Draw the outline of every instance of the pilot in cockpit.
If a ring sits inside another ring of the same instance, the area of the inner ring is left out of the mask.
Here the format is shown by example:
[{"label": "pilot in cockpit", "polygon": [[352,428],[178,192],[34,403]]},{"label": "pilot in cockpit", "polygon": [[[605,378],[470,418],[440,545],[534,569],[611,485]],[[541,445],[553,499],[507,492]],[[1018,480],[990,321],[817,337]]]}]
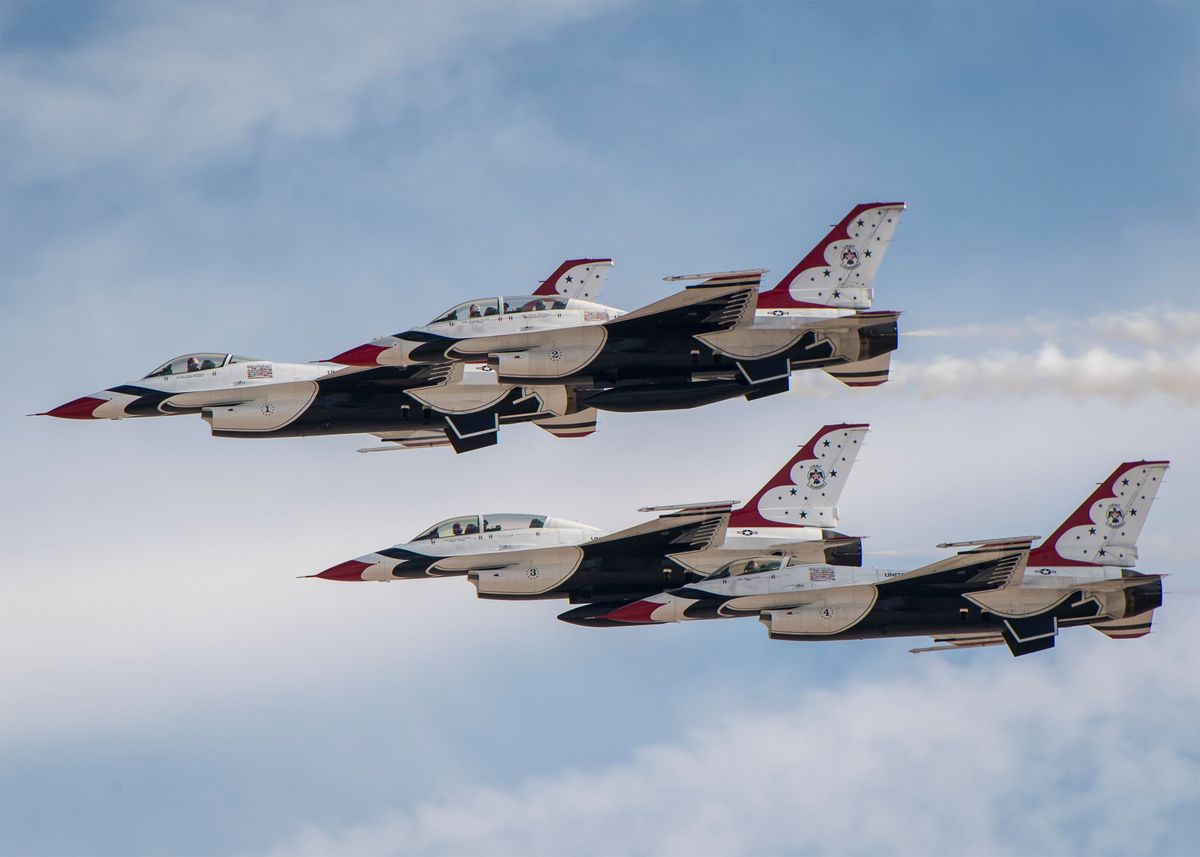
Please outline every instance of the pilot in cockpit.
[{"label": "pilot in cockpit", "polygon": [[469,310],[469,318],[482,318],[482,313],[478,304],[471,304]]},{"label": "pilot in cockpit", "polygon": [[187,371],[188,373],[199,371],[201,367],[199,359],[193,356],[187,359]]}]

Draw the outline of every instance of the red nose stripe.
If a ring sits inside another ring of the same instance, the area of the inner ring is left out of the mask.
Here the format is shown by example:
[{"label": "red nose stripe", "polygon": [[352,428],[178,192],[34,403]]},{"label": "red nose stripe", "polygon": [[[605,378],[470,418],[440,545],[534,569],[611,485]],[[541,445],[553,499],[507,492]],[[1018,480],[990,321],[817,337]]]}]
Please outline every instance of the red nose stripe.
[{"label": "red nose stripe", "polygon": [[95,419],[94,412],[97,407],[107,403],[107,400],[91,397],[81,397],[59,406],[49,411],[38,415],[46,415],[54,417],[70,419]]},{"label": "red nose stripe", "polygon": [[314,576],[320,578],[343,581],[362,581],[362,571],[370,567],[370,564],[354,560],[349,560],[322,571]]},{"label": "red nose stripe", "polygon": [[652,613],[662,605],[653,601],[641,600],[623,606],[606,614],[599,618],[620,622],[645,624],[656,622],[651,617]]},{"label": "red nose stripe", "polygon": [[377,366],[377,356],[388,349],[372,344],[363,344],[331,358],[330,362],[347,365],[362,366]]}]

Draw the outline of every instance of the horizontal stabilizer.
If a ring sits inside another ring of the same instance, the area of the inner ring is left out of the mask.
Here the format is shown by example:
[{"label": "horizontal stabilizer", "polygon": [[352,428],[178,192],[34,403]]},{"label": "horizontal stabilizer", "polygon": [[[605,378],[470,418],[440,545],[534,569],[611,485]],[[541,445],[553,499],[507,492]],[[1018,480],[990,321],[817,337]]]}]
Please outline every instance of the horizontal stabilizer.
[{"label": "horizontal stabilizer", "polygon": [[869,387],[881,385],[889,380],[891,353],[890,351],[867,360],[841,364],[822,368],[826,373],[850,387]]},{"label": "horizontal stabilizer", "polygon": [[1105,623],[1091,625],[1098,631],[1112,639],[1135,639],[1151,633],[1153,618],[1153,610],[1141,614]]},{"label": "horizontal stabilizer", "polygon": [[533,424],[559,438],[575,438],[587,436],[595,432],[597,427],[598,411],[594,408],[587,408],[574,413],[535,420]]}]

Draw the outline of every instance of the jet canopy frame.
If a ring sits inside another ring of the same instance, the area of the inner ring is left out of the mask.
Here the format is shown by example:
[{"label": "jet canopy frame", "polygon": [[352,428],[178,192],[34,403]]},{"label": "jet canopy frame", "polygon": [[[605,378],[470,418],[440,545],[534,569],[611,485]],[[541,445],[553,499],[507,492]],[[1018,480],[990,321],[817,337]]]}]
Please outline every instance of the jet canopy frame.
[{"label": "jet canopy frame", "polygon": [[512,296],[482,298],[466,301],[455,306],[434,318],[429,324],[436,324],[531,312],[560,311],[568,308],[569,299],[563,296],[545,295],[518,295]]},{"label": "jet canopy frame", "polygon": [[723,566],[705,578],[711,580],[761,573],[778,571],[787,566],[787,557],[778,555],[764,555],[735,560]]},{"label": "jet canopy frame", "polygon": [[458,536],[518,530],[563,528],[563,524],[557,520],[545,515],[504,513],[492,514],[458,516],[446,519],[423,531],[411,541],[430,541]]},{"label": "jet canopy frame", "polygon": [[183,375],[194,372],[219,369],[225,366],[239,363],[264,362],[257,358],[227,353],[197,352],[174,357],[143,377],[145,379],[157,377],[168,377],[176,375]]}]

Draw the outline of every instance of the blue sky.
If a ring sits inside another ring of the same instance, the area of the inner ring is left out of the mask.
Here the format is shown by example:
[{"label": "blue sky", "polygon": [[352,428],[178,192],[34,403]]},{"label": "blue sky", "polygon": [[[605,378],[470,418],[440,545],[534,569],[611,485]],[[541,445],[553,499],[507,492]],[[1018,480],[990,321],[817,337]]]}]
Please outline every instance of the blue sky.
[{"label": "blue sky", "polygon": [[[1200,12],[1194,3],[566,4],[532,1],[513,4],[0,4],[0,329],[8,346],[0,610],[0,854],[579,853],[1182,853],[1196,840],[1200,746],[1186,713],[1200,702],[1194,652],[1200,412]],[[662,275],[753,265],[782,274],[856,201],[903,198],[910,205],[876,283],[877,305],[906,312],[893,382],[877,391],[847,391],[826,378],[797,378],[791,395],[675,413],[605,416],[595,437],[567,443],[515,426],[492,451],[356,457],[356,437],[250,443],[213,439],[191,418],[82,425],[23,416],[142,374],[176,353],[214,349],[309,361],[417,323],[469,296],[524,290],[570,255],[614,255],[605,302],[629,309],[669,293]],[[1064,634],[1055,652],[1017,660],[998,650],[910,657],[908,640],[807,646],[769,642],[758,623],[737,621],[601,632],[555,622],[560,605],[479,603],[461,580],[355,587],[294,579],[474,508],[540,510],[614,529],[637,522],[639,505],[749,494],[821,423],[868,419],[874,427],[842,503],[843,528],[868,535],[874,562],[903,569],[936,558],[938,541],[1051,530],[1117,462],[1146,455],[1175,462],[1140,544],[1144,568],[1172,572],[1154,635],[1122,645],[1085,630]],[[1122,806],[1121,826],[1094,817],[1099,806]]]}]

